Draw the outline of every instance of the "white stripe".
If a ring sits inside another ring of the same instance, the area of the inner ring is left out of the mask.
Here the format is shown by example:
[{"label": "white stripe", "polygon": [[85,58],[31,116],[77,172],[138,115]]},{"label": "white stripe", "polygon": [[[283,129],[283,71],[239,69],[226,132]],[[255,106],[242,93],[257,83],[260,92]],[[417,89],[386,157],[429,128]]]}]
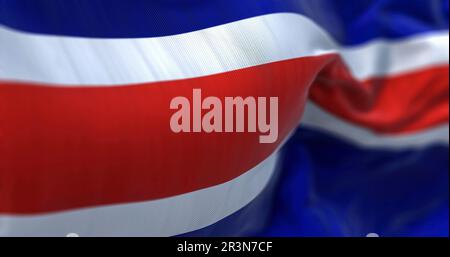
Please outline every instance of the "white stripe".
[{"label": "white stripe", "polygon": [[307,56],[312,56],[339,51],[356,78],[361,79],[384,74],[394,74],[430,66],[449,63],[448,31],[419,35],[397,41],[374,41],[354,47],[342,48],[321,28],[309,19],[301,15],[289,13],[277,13],[250,18],[198,31],[166,37],[133,39],[98,39],[30,34],[11,30],[0,26],[0,79],[22,80],[54,84],[78,85],[117,85],[189,78],[219,73],[271,62]]},{"label": "white stripe", "polygon": [[391,149],[410,148],[418,148],[426,146],[430,144],[441,144],[449,146],[449,125],[447,124],[437,127],[412,133],[404,133],[400,135],[380,135],[373,132],[368,129],[347,122],[323,110],[312,102],[308,102],[305,108],[305,111],[301,121],[302,126],[318,129],[338,136],[365,147],[387,147]]},{"label": "white stripe", "polygon": [[270,179],[275,169],[278,156],[276,152],[258,165],[242,175],[226,183],[200,190],[176,196],[147,202],[114,205],[103,207],[96,207],[52,214],[34,215],[0,215],[0,236],[64,236],[69,233],[76,233],[82,236],[171,236],[196,230],[212,224],[239,210],[256,197],[264,188]]},{"label": "white stripe", "polygon": [[393,41],[389,42],[377,40],[358,47],[342,49],[341,54],[349,67],[357,79],[365,79],[378,76],[387,75],[398,75],[402,73],[409,72],[428,67],[437,65],[448,64],[449,60],[449,38],[448,31],[419,35],[399,41]]}]

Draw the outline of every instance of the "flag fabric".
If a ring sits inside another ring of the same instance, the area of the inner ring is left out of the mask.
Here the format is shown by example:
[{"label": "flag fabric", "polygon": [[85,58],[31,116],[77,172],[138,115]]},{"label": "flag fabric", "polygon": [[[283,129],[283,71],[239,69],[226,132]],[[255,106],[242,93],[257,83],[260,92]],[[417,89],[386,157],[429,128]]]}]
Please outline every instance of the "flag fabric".
[{"label": "flag fabric", "polygon": [[[48,0],[44,1],[2,0],[0,4],[0,236],[64,236],[70,233],[89,236],[363,236],[373,232],[383,236],[448,236],[449,204],[449,122],[449,58],[448,1],[360,0],[151,0]],[[279,97],[278,137],[275,143],[261,144],[256,133],[173,133],[170,129],[170,100],[178,96],[191,97],[193,88],[201,89],[204,96]]]}]

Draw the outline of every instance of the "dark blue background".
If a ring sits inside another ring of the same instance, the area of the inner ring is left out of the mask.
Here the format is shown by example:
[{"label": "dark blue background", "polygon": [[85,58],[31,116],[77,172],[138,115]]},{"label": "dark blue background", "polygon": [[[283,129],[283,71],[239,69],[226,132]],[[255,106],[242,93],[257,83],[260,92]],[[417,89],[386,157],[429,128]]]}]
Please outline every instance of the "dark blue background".
[{"label": "dark blue background", "polygon": [[361,43],[374,38],[396,38],[434,30],[448,29],[448,1],[436,0],[379,0],[375,1],[361,0],[190,0],[55,0],[0,0],[0,23],[18,29],[38,33],[55,34],[88,37],[116,38],[131,37],[152,37],[176,34],[197,30],[259,15],[280,12],[291,12],[304,14],[326,29],[337,41],[348,45]]}]

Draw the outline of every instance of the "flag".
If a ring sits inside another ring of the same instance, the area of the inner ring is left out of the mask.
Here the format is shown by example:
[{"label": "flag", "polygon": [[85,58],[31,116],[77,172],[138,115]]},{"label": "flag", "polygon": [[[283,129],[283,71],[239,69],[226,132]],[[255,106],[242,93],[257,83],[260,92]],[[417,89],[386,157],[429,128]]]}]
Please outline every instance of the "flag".
[{"label": "flag", "polygon": [[[39,1],[5,0],[0,2],[0,236],[63,236],[73,233],[84,236],[365,236],[370,233],[386,236],[448,236],[448,124],[449,66],[448,1],[258,0],[125,1],[113,0],[55,0]],[[170,128],[171,100],[180,96],[195,101],[193,93],[198,88],[204,97],[278,98],[276,142],[261,143],[258,133],[249,131],[222,133],[201,131],[177,134]]]}]

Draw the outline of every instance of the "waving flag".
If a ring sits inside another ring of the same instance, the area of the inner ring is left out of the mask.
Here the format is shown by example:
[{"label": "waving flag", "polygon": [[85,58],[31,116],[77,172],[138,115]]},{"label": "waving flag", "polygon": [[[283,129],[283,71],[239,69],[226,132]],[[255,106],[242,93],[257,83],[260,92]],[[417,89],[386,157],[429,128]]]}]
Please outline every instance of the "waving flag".
[{"label": "waving flag", "polygon": [[[59,236],[74,233],[84,236],[229,236],[267,235],[362,236],[372,232],[382,235],[448,235],[448,138],[449,60],[448,1],[425,1],[233,0],[159,0],[155,1],[57,0],[40,1],[2,0],[0,6],[0,236],[32,235]],[[193,89],[201,89],[203,96],[278,97],[278,136],[275,143],[261,144],[256,133],[175,133],[169,129],[171,99],[178,96],[192,97]]]}]

